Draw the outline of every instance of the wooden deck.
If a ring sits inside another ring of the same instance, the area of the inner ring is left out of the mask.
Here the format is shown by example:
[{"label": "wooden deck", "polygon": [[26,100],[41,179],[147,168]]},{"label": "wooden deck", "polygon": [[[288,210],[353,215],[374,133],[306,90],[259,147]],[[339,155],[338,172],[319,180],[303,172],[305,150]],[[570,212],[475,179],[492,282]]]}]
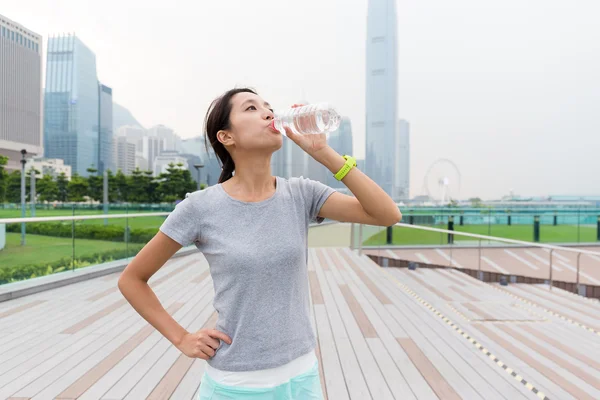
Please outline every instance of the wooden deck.
[{"label": "wooden deck", "polygon": [[[427,264],[446,266],[451,265],[460,268],[476,270],[481,266],[481,270],[491,272],[509,275],[519,275],[548,280],[550,264],[550,250],[540,248],[481,248],[481,262],[479,262],[479,250],[475,248],[455,248],[451,249],[447,248],[393,249],[367,249],[364,253]],[[553,255],[553,279],[568,282],[576,282],[577,262],[577,254],[571,252],[555,251]],[[580,283],[590,285],[600,285],[600,256],[582,254],[580,261]],[[580,247],[585,250],[600,252],[600,247]]]},{"label": "wooden deck", "polygon": [[[359,256],[347,248],[310,248],[309,272],[313,326],[318,336],[318,350],[324,391],[327,399],[536,399],[600,399],[600,304],[556,289],[550,292],[543,286],[511,285],[507,287],[485,284],[454,270],[380,268],[366,256]],[[116,288],[118,273],[0,304],[0,399],[194,399],[206,362],[187,358],[135,313]],[[151,285],[161,302],[173,317],[190,331],[214,325],[216,315],[212,306],[213,290],[207,264],[202,255],[196,254],[171,261],[152,278]]]}]

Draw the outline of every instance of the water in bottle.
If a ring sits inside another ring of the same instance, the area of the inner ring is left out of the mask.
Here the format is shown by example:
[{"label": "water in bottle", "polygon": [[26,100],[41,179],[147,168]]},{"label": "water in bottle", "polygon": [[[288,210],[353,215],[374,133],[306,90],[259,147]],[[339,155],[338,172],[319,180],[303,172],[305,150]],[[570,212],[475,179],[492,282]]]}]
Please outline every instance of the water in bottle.
[{"label": "water in bottle", "polygon": [[286,134],[285,127],[289,127],[293,133],[302,135],[329,133],[336,130],[340,124],[340,116],[333,107],[326,103],[305,105],[301,107],[292,108],[280,114],[276,115],[273,121],[273,127],[278,131],[284,135]]}]

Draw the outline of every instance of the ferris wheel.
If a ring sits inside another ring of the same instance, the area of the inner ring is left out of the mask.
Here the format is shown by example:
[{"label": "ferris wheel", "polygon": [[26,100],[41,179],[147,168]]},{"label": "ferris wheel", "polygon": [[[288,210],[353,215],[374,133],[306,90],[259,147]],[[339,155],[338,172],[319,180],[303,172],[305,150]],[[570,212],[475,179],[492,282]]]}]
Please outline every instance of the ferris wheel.
[{"label": "ferris wheel", "polygon": [[448,204],[453,199],[458,199],[460,194],[461,180],[460,172],[455,163],[447,159],[439,159],[430,165],[425,175],[422,192],[434,201],[442,205]]}]

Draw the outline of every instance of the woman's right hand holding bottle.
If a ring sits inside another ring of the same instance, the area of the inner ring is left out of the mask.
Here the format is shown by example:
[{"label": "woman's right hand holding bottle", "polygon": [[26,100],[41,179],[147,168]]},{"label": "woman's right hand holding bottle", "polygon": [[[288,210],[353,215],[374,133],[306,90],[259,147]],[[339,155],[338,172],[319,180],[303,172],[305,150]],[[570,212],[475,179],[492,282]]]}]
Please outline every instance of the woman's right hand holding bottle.
[{"label": "woman's right hand holding bottle", "polygon": [[230,345],[232,342],[231,338],[224,333],[214,329],[202,329],[194,333],[188,333],[184,335],[177,347],[182,353],[191,358],[200,358],[206,360],[213,357],[220,345],[219,339]]}]

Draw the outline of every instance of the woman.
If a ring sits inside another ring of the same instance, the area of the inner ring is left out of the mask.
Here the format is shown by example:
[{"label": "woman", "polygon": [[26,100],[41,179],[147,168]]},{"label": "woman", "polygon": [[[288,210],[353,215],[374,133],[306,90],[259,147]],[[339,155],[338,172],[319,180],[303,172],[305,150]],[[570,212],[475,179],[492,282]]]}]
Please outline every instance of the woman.
[{"label": "woman", "polygon": [[[282,146],[283,136],[272,127],[273,109],[251,89],[232,89],[212,103],[205,120],[207,138],[224,167],[217,185],[187,195],[165,221],[156,235],[124,270],[119,280],[119,289],[137,312],[188,357],[205,359],[208,363],[200,389],[199,399],[322,399],[315,347],[316,341],[310,321],[307,269],[307,233],[310,220],[320,222],[324,219],[384,226],[394,225],[402,218],[394,201],[373,181],[356,168],[351,157],[347,160],[328,146],[325,135],[296,135],[287,129],[286,136],[343,181],[356,197],[344,195],[319,182],[303,178],[285,179],[271,175],[271,155]],[[213,304],[218,316],[216,328],[190,332],[176,322],[164,309],[146,282],[179,248],[194,243],[208,260],[215,293]]]}]

